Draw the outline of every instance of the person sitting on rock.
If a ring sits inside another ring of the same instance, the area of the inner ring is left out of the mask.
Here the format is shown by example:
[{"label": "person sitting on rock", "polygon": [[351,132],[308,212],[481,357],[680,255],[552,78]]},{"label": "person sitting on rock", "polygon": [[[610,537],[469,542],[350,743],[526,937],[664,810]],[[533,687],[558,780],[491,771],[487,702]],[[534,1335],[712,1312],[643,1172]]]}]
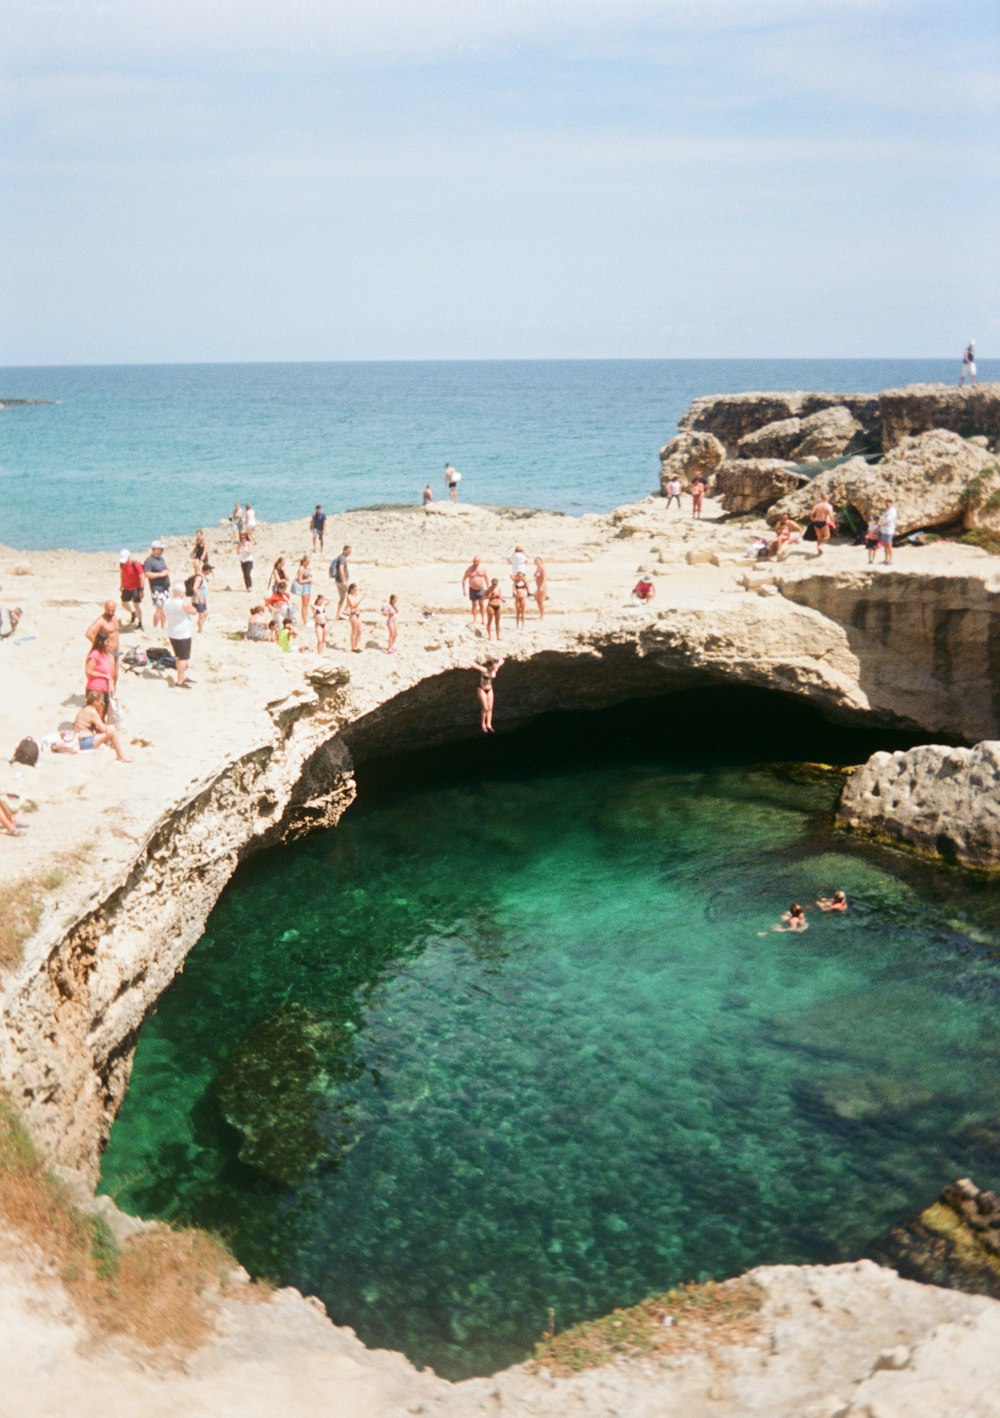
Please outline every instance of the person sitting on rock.
[{"label": "person sitting on rock", "polygon": [[633,590],[633,596],[643,604],[650,604],[655,598],[656,590],[655,585],[649,573],[643,572]]},{"label": "person sitting on rock", "polygon": [[77,713],[71,732],[61,734],[60,739],[52,744],[52,751],[58,753],[74,753],[90,751],[106,745],[112,748],[119,762],[128,763],[134,761],[124,753],[119,732],[116,728],[106,723],[104,695],[96,691],[88,691],[85,696],[85,704]]},{"label": "person sitting on rock", "polygon": [[767,559],[777,559],[785,546],[800,536],[803,529],[785,512],[774,526],[775,536],[769,545],[767,551]]}]

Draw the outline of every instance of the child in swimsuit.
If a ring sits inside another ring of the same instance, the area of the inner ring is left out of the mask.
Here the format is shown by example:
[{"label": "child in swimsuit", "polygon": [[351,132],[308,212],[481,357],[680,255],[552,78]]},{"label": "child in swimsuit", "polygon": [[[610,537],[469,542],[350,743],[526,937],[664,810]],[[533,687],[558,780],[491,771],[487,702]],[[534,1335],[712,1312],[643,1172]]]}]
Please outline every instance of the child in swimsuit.
[{"label": "child in swimsuit", "polygon": [[528,582],[523,571],[519,571],[514,575],[512,583],[514,600],[515,616],[515,627],[523,627],[525,623],[525,613],[529,590]]},{"label": "child in swimsuit", "polygon": [[313,620],[316,636],[316,644],[317,654],[322,653],[325,647],[327,634],[327,619],[326,610],[327,598],[321,594],[316,597],[313,609]]},{"label": "child in swimsuit", "polygon": [[496,640],[500,639],[500,624],[503,599],[498,580],[494,577],[491,581],[486,594],[486,617],[487,637],[492,640],[494,628],[496,632]]},{"label": "child in swimsuit", "polygon": [[350,651],[360,653],[361,622],[360,615],[360,607],[361,601],[356,583],[351,583],[348,587],[346,599],[350,628]]},{"label": "child in swimsuit", "polygon": [[388,638],[387,654],[397,653],[398,623],[398,598],[394,593],[382,608],[382,612],[386,619]]}]

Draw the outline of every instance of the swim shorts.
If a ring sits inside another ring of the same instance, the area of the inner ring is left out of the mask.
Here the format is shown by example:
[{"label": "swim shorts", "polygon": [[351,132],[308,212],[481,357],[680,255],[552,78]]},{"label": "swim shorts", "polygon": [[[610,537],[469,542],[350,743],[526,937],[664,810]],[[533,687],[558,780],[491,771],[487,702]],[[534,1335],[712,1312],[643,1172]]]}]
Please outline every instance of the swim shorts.
[{"label": "swim shorts", "polygon": [[161,590],[152,590],[151,597],[154,605],[159,608],[162,608],[170,598],[170,589],[169,588]]},{"label": "swim shorts", "polygon": [[191,657],[191,650],[192,642],[190,638],[182,640],[176,640],[170,637],[170,642],[174,655],[177,660],[189,661]]},{"label": "swim shorts", "polygon": [[469,587],[469,598],[471,602],[475,603],[483,600],[486,595],[486,587],[478,590]]},{"label": "swim shorts", "polygon": [[79,738],[79,750],[84,751],[93,750],[95,747],[95,735],[86,735]]}]

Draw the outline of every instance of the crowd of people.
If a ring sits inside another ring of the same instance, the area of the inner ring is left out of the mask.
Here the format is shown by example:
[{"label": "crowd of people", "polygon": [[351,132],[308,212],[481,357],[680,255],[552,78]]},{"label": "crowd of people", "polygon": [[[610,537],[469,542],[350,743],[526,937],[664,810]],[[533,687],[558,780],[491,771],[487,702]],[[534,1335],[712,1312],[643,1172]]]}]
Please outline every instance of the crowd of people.
[{"label": "crowd of people", "polygon": [[[801,540],[815,541],[816,557],[820,556],[838,528],[837,511],[827,496],[821,496],[812,508],[805,526],[798,523],[787,513],[783,513],[774,525],[772,540],[759,543],[758,553],[763,559],[778,560],[787,547]],[[899,514],[892,499],[885,499],[881,513],[869,519],[863,538],[869,564],[874,564],[878,550],[882,550],[884,564],[892,564]]]},{"label": "crowd of people", "polygon": [[[481,556],[477,554],[463,573],[461,584],[462,595],[468,597],[473,626],[478,622],[485,628],[488,639],[500,640],[502,621],[506,600],[500,578],[491,576],[483,563]],[[522,546],[518,543],[507,558],[510,568],[511,598],[513,602],[516,628],[524,628],[529,597],[534,599],[539,619],[544,619],[546,602],[549,598],[547,569],[541,556],[534,557],[532,578],[534,585],[533,591],[527,575],[528,558]]]}]

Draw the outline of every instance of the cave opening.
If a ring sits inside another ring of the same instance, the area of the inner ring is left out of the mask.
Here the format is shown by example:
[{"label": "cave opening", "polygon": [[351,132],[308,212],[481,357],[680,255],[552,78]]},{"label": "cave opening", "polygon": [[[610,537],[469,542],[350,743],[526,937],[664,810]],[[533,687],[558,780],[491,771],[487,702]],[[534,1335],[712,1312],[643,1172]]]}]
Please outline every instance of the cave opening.
[{"label": "cave opening", "polygon": [[[724,1277],[760,1263],[852,1258],[958,1174],[996,1185],[995,1117],[1000,1116],[1000,1061],[993,1022],[1000,997],[1000,906],[981,884],[836,835],[830,821],[844,765],[908,741],[885,730],[833,725],[799,700],[718,684],[596,710],[543,714],[516,730],[392,754],[357,752],[358,801],[338,826],[247,861],[222,896],[198,945],[141,1035],[130,1089],[104,1159],[102,1184],[127,1210],[221,1230],[246,1268],[320,1296],[334,1320],[453,1379],[489,1372],[527,1356],[553,1310],[559,1330],[683,1281]],[[811,908],[802,938],[771,930],[792,899],[810,903],[837,886],[848,891],[849,914],[836,920]]]}]

